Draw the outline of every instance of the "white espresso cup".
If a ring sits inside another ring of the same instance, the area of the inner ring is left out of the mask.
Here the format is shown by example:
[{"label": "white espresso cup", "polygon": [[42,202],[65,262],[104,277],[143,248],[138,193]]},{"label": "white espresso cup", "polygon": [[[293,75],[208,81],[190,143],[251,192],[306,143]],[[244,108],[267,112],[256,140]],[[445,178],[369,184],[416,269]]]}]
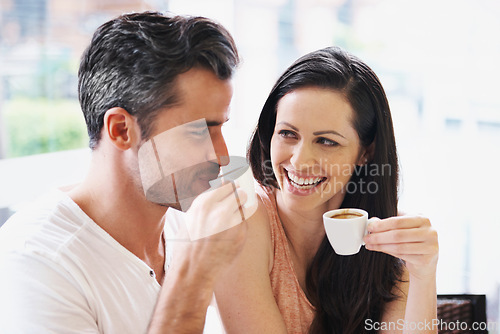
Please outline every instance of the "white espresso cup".
[{"label": "white espresso cup", "polygon": [[362,245],[364,245],[363,238],[367,233],[368,213],[361,209],[345,208],[347,209],[338,209],[329,211],[323,214],[323,221],[327,237],[336,254],[341,255],[352,255],[358,253]]},{"label": "white espresso cup", "polygon": [[[229,222],[219,222],[219,224],[213,224],[210,222],[186,221],[186,224],[190,239],[193,241],[219,233],[239,224],[248,219],[255,213],[258,207],[257,195],[255,190],[253,173],[245,158],[231,155],[229,165],[221,166],[220,174],[216,179],[209,181],[210,187],[209,191],[223,186],[224,182],[231,182],[233,185],[234,196],[232,198],[233,209],[240,207],[240,201],[236,193],[236,187],[242,188],[245,192],[247,197],[246,203],[240,208],[241,220]],[[187,201],[190,206],[193,199],[191,198],[184,201],[180,201],[181,207],[188,207],[183,203]]]}]

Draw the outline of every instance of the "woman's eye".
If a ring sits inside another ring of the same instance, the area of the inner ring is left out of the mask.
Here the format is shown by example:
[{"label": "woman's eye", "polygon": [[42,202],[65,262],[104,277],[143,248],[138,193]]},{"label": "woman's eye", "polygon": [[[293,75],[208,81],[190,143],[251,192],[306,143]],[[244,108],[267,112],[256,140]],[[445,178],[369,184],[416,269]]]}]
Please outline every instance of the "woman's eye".
[{"label": "woman's eye", "polygon": [[280,130],[278,133],[281,137],[286,138],[294,138],[296,137],[295,133],[291,132],[293,131],[285,130]]},{"label": "woman's eye", "polygon": [[329,139],[325,138],[319,138],[318,141],[318,143],[322,145],[334,147],[339,145],[338,143]]}]

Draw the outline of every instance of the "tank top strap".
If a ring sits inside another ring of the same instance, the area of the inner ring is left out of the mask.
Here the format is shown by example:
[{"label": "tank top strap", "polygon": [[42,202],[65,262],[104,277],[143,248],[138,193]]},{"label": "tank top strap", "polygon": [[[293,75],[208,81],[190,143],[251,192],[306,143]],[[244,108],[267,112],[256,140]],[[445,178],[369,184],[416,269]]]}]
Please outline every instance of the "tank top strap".
[{"label": "tank top strap", "polygon": [[261,199],[266,209],[270,224],[271,242],[273,249],[275,248],[276,238],[279,238],[280,236],[275,234],[279,233],[280,227],[282,228],[278,214],[277,209],[275,197],[272,188],[266,187],[259,184],[256,187],[256,193]]}]

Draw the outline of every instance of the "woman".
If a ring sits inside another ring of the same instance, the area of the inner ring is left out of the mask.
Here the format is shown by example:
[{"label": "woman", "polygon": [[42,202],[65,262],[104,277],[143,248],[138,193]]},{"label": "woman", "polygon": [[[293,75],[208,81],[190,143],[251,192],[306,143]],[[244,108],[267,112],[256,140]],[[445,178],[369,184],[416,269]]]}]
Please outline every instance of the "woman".
[{"label": "woman", "polygon": [[[345,333],[391,332],[438,333],[430,324],[436,316],[436,286],[435,281],[438,252],[437,234],[432,228],[428,219],[420,217],[397,216],[398,162],[389,105],[383,89],[377,77],[369,67],[357,58],[338,48],[327,48],[309,54],[301,58],[285,71],[272,90],[264,106],[247,154],[255,177],[259,183],[260,207],[248,224],[248,239],[240,257],[218,284],[216,296],[223,323],[228,333]],[[365,240],[366,245],[357,255],[341,256],[335,254],[325,235],[322,219],[323,212],[344,207],[363,208],[372,217]]]}]

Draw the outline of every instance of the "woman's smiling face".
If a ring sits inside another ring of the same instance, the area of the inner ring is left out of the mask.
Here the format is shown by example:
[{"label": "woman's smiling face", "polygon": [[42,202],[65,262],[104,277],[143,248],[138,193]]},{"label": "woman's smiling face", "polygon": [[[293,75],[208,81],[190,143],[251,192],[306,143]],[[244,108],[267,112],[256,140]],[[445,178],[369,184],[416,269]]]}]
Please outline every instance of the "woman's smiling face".
[{"label": "woman's smiling face", "polygon": [[364,155],[365,151],[361,146],[358,135],[352,124],[354,113],[350,105],[341,93],[333,90],[314,87],[296,89],[282,97],[278,103],[275,129],[271,141],[271,159],[274,173],[279,184],[284,202],[289,207],[309,209],[323,205],[328,209],[340,206],[344,197],[344,189],[354,171],[355,165],[365,163]]}]

